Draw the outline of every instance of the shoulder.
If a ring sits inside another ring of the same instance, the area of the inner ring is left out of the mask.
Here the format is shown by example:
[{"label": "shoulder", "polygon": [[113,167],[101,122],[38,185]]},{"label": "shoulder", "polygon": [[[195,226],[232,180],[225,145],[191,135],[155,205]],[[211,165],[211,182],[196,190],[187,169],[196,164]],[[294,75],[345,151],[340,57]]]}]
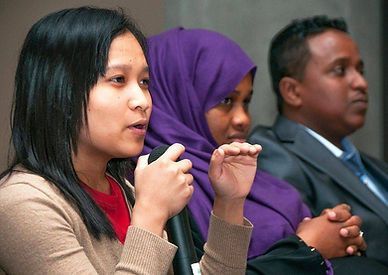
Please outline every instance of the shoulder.
[{"label": "shoulder", "polygon": [[37,175],[27,171],[18,171],[13,173],[8,177],[3,178],[0,182],[0,215],[1,219],[17,219],[21,220],[26,219],[35,218],[40,215],[45,218],[54,212],[63,214],[70,211],[74,213],[74,210],[55,185],[43,178]]},{"label": "shoulder", "polygon": [[0,194],[4,195],[9,192],[13,192],[13,190],[16,190],[22,194],[24,193],[27,194],[34,189],[41,191],[43,193],[48,191],[50,193],[55,191],[51,186],[50,182],[49,182],[42,177],[26,170],[15,170],[15,171],[1,179],[0,184]]},{"label": "shoulder", "polygon": [[266,139],[275,140],[275,135],[272,129],[272,127],[264,125],[257,125],[251,132],[249,138],[251,140],[255,140]]},{"label": "shoulder", "polygon": [[263,151],[266,150],[271,149],[271,151],[273,147],[278,147],[282,148],[282,146],[281,142],[276,135],[272,128],[273,127],[262,125],[257,125],[251,132],[248,138],[248,141],[253,144],[254,143],[259,144],[263,147]]},{"label": "shoulder", "polygon": [[257,125],[252,131],[248,139],[249,142],[258,144],[262,146],[263,150],[260,154],[259,159],[262,160],[268,158],[268,161],[277,161],[278,156],[282,158],[288,155],[292,158],[291,154],[285,147],[281,140],[277,136],[275,132],[273,131],[272,127],[261,125]]},{"label": "shoulder", "polygon": [[22,200],[29,197],[55,197],[61,194],[56,186],[42,177],[28,171],[15,171],[10,175],[3,178],[0,182],[0,199],[1,197],[0,204],[6,199],[10,197],[15,199]]},{"label": "shoulder", "polygon": [[304,163],[297,154],[296,154],[287,146],[293,146],[293,143],[287,140],[283,142],[276,134],[272,127],[259,125],[255,127],[248,139],[250,143],[256,143],[261,145],[263,149],[258,158],[258,163],[259,169],[288,182],[298,182],[304,179],[304,171],[303,173]]}]

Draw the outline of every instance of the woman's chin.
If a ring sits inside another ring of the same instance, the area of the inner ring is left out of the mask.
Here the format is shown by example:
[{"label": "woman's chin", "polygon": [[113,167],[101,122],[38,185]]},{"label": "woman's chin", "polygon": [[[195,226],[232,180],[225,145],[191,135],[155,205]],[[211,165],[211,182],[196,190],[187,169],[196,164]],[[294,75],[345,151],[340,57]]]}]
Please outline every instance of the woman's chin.
[{"label": "woman's chin", "polygon": [[140,155],[142,151],[144,146],[144,142],[142,142],[140,146],[140,144],[136,144],[136,146],[132,146],[129,148],[128,148],[115,156],[115,158],[129,158],[136,157]]}]

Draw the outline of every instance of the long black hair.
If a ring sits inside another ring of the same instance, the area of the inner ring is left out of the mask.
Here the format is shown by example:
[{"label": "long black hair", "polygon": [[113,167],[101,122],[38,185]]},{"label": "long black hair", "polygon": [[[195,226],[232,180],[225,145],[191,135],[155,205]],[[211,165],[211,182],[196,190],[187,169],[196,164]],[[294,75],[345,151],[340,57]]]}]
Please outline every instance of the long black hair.
[{"label": "long black hair", "polygon": [[[81,187],[72,162],[72,154],[77,152],[77,143],[80,131],[87,120],[86,110],[90,91],[100,77],[104,75],[108,59],[109,48],[113,39],[128,30],[136,37],[146,56],[146,39],[133,21],[120,10],[112,10],[87,7],[62,10],[48,15],[33,25],[24,42],[20,55],[15,78],[15,90],[11,117],[12,141],[15,156],[8,169],[1,174],[1,178],[15,170],[17,165],[21,165],[31,171],[43,177],[59,188],[65,197],[80,213],[90,233],[99,240],[102,234],[115,239],[115,234],[110,223],[104,213]],[[132,206],[135,198],[125,182],[125,178],[131,168],[129,159],[113,159],[108,163],[107,170],[119,183],[123,188]]]}]

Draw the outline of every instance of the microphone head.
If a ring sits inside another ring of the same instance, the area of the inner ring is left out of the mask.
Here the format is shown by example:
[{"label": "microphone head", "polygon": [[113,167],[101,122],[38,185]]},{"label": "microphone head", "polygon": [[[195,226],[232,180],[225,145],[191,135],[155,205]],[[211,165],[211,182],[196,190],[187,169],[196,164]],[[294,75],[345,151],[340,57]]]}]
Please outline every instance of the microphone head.
[{"label": "microphone head", "polygon": [[161,155],[163,155],[165,151],[169,148],[169,145],[160,145],[152,150],[149,155],[148,160],[148,164],[152,163],[153,162],[158,159]]}]

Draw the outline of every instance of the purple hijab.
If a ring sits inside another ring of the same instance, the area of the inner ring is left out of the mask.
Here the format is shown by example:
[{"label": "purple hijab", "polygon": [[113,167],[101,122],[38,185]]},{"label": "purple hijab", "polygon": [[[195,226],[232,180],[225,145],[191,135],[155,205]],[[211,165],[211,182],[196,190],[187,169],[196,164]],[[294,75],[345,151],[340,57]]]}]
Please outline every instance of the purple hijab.
[{"label": "purple hijab", "polygon": [[[150,122],[150,126],[145,141],[144,153],[149,153],[151,149],[161,144],[170,144],[178,142],[187,147],[183,157],[191,160],[193,164],[191,172],[194,177],[194,194],[188,206],[204,240],[206,241],[210,214],[212,207],[214,194],[207,175],[210,158],[213,151],[218,146],[211,134],[206,121],[205,113],[232,92],[245,75],[250,72],[254,75],[257,68],[252,61],[235,42],[216,32],[198,29],[187,30],[182,28],[176,28],[149,38],[149,46],[148,59],[151,75],[151,84],[150,89],[153,100],[153,109]],[[262,254],[275,242],[294,233],[301,220],[310,214],[297,193],[290,185],[263,172],[257,172],[254,183],[245,205],[245,216],[254,224],[254,228],[247,258],[252,258]]]}]

